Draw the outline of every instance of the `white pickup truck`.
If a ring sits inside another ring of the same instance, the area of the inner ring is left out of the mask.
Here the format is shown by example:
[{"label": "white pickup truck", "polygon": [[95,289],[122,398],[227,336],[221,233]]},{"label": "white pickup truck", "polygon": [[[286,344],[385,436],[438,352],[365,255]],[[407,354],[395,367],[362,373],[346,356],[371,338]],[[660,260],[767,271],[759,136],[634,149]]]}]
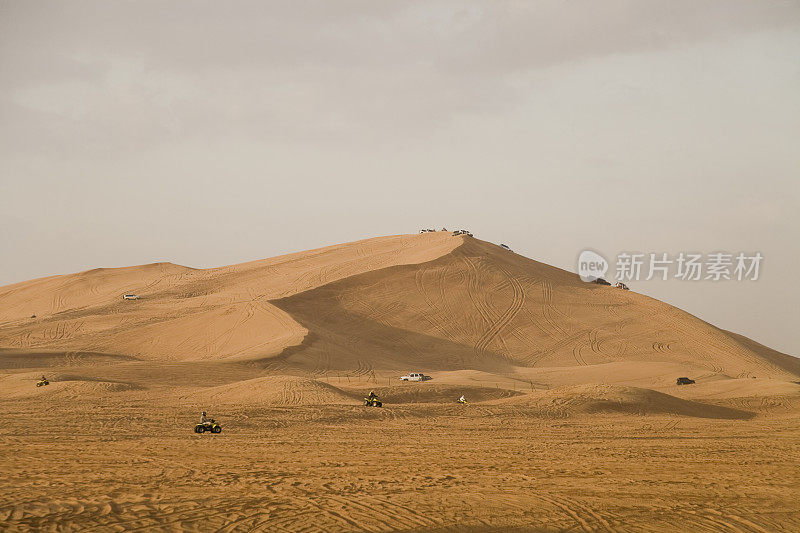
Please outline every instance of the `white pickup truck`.
[{"label": "white pickup truck", "polygon": [[400,380],[405,381],[425,381],[433,378],[422,373],[413,372],[408,374],[401,377]]}]

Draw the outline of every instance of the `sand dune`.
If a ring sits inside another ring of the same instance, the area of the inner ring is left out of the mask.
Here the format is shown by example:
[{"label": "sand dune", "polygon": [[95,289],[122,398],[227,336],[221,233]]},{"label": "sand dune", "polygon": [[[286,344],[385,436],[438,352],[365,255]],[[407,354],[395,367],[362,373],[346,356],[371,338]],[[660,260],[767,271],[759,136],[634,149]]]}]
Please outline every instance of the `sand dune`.
[{"label": "sand dune", "polygon": [[349,395],[335,386],[315,380],[293,376],[276,375],[237,382],[230,384],[207,388],[195,393],[189,397],[181,397],[184,401],[189,400],[193,403],[208,406],[212,408],[219,405],[229,404],[288,406],[332,404],[357,404],[361,402],[353,394]]},{"label": "sand dune", "polygon": [[789,378],[800,373],[799,360],[753,343],[749,344],[678,309],[636,293],[581,282],[575,275],[525,258],[476,239],[464,238],[464,242],[451,252],[427,263],[397,266],[354,276],[272,302],[313,333],[313,340],[303,350],[293,352],[287,361],[314,371],[358,367],[402,370],[410,365],[438,371],[468,368],[493,372],[511,372],[517,367],[581,367],[618,361],[669,362],[693,371],[702,369],[732,377],[751,376]]},{"label": "sand dune", "polygon": [[37,368],[83,366],[89,365],[97,366],[122,363],[137,360],[132,357],[100,353],[84,352],[75,352],[56,350],[29,351],[24,349],[0,349],[0,370]]},{"label": "sand dune", "polygon": [[509,401],[521,402],[533,406],[543,414],[550,416],[564,417],[582,414],[615,413],[639,415],[664,414],[706,418],[729,419],[748,419],[754,417],[753,413],[737,409],[678,398],[661,392],[643,388],[593,384],[562,387],[536,393],[526,394],[524,398],[515,398]]},{"label": "sand dune", "polygon": [[[86,368],[92,383],[130,383],[140,390],[152,388],[194,390],[197,403],[231,403],[260,405],[348,403],[358,400],[357,387],[389,387],[399,402],[449,402],[468,389],[476,402],[505,397],[479,392],[494,389],[511,395],[585,384],[608,384],[718,401],[755,395],[791,396],[800,373],[800,360],[712,326],[680,310],[638,293],[581,282],[574,274],[525,258],[491,243],[444,232],[376,238],[227,267],[199,270],[166,263],[114,269],[99,269],[19,283],[0,290],[0,367],[10,372],[42,368]],[[405,391],[392,388],[398,375],[412,369],[436,374],[436,381]],[[699,384],[689,392],[674,386],[676,376],[691,376]],[[127,302],[121,295],[133,291],[140,299]]]},{"label": "sand dune", "polygon": [[[787,378],[800,375],[800,361],[716,328],[680,310],[639,294],[581,282],[575,275],[520,256],[474,238],[440,233],[379,238],[228,267],[200,271],[165,263],[118,269],[101,269],[18,284],[0,289],[0,348],[30,351],[56,350],[99,353],[156,360],[186,361],[207,359],[266,360],[311,372],[401,370],[414,365],[426,370],[474,369],[508,373],[515,367],[589,366],[617,361],[672,362],[734,377],[753,376]],[[137,301],[122,301],[121,294],[131,291],[142,297]]]},{"label": "sand dune", "polygon": [[100,380],[90,377],[58,372],[48,374],[49,385],[41,387],[32,387],[40,378],[41,373],[26,373],[14,374],[0,378],[0,387],[3,391],[3,396],[10,398],[28,398],[55,397],[62,400],[84,396],[102,396],[109,393],[125,392],[139,390],[139,386],[130,383]]},{"label": "sand dune", "polygon": [[[338,386],[380,386],[411,369],[437,374],[435,385],[418,386],[417,390],[499,389],[524,392],[583,384],[610,384],[651,389],[671,394],[676,376],[689,375],[701,385],[721,380],[754,379],[753,394],[788,393],[765,386],[770,379],[785,384],[800,378],[800,360],[712,326],[680,310],[640,294],[582,282],[573,274],[529,259],[479,239],[439,232],[376,238],[227,267],[201,270],[165,263],[56,276],[0,288],[0,367],[9,370],[90,366],[94,381],[129,382],[146,389],[161,383],[157,374],[174,374],[170,385],[207,388],[199,398],[278,405],[289,386],[308,389],[300,403],[333,403],[350,397],[320,384],[339,378]],[[141,298],[130,302],[120,297],[129,291]],[[216,383],[205,383],[209,372],[217,376]],[[296,376],[279,383],[277,376]],[[318,394],[307,388],[322,387]]]},{"label": "sand dune", "polygon": [[[425,383],[421,384],[409,383],[398,386],[384,387],[373,387],[369,390],[374,390],[377,395],[390,405],[400,404],[435,403],[455,404],[458,398],[463,394],[472,403],[479,403],[504,398],[513,397],[523,393],[503,388],[476,386],[472,386],[465,384],[441,384]],[[368,393],[365,389],[364,396]]]},{"label": "sand dune", "polygon": [[[202,270],[164,263],[55,276],[0,288],[0,421],[5,482],[0,491],[0,530],[119,530],[320,531],[580,530],[584,531],[711,530],[752,531],[797,530],[796,459],[800,414],[800,361],[639,293],[581,282],[577,276],[474,238],[440,232],[376,238],[232,266]],[[225,427],[220,435],[196,435],[191,430],[204,409]],[[434,378],[423,383],[400,383],[400,374],[421,370]],[[361,399],[371,389],[384,401],[383,409],[364,407]],[[695,385],[677,386],[679,375],[696,379]],[[44,388],[34,384],[43,373],[52,382]],[[122,301],[128,291],[141,299]],[[455,403],[463,393],[470,405]]]},{"label": "sand dune", "polygon": [[[50,277],[0,288],[0,347],[28,350],[54,349],[68,351],[91,351],[165,360],[189,360],[232,357],[264,357],[277,354],[284,348],[301,342],[307,331],[287,315],[270,304],[269,300],[301,292],[352,275],[393,265],[427,261],[445,253],[460,243],[444,234],[427,234],[420,236],[384,237],[222,268],[198,270],[165,263],[117,269],[97,269],[71,275]],[[121,296],[129,291],[141,297],[139,301],[123,301]]]}]

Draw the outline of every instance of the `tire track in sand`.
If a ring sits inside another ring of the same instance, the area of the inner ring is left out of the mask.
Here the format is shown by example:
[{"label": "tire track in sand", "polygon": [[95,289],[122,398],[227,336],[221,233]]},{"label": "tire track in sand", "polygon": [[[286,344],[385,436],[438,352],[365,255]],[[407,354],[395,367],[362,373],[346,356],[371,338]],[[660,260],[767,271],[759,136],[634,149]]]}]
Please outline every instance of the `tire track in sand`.
[{"label": "tire track in sand", "polygon": [[493,310],[489,309],[479,296],[478,277],[479,274],[477,268],[471,258],[465,254],[461,255],[466,264],[470,274],[467,275],[468,280],[467,287],[467,293],[473,305],[480,315],[483,320],[488,324],[492,324],[495,320]]},{"label": "tire track in sand", "polygon": [[557,335],[552,336],[566,336],[567,332],[560,326],[558,324],[553,316],[555,312],[553,304],[553,294],[552,283],[547,280],[543,279],[540,281],[542,289],[542,298],[541,313],[546,323]]},{"label": "tire track in sand", "polygon": [[597,531],[605,531],[609,533],[613,533],[615,530],[609,522],[604,517],[587,505],[573,499],[562,497],[558,499],[537,495],[538,498],[545,502],[549,503],[561,510],[576,522],[576,524],[584,531],[588,533],[593,533]]},{"label": "tire track in sand", "polygon": [[475,346],[476,352],[483,353],[490,344],[514,318],[525,303],[525,293],[521,285],[517,279],[506,271],[498,266],[498,268],[506,277],[513,291],[512,300],[509,306],[506,310],[484,333],[479,339]]},{"label": "tire track in sand", "polygon": [[425,287],[425,276],[433,270],[421,265],[415,273],[415,284],[419,292],[422,296],[431,313],[436,318],[434,318],[425,313],[424,317],[443,337],[449,340],[453,340],[453,336],[448,333],[448,327],[457,330],[457,333],[465,338],[469,338],[469,332],[460,321],[447,321],[441,319],[441,315],[448,316],[457,316],[451,305],[447,303],[447,296],[445,288],[445,272],[441,269],[435,270],[435,283],[438,289],[438,297],[440,304],[435,303],[430,290]]}]

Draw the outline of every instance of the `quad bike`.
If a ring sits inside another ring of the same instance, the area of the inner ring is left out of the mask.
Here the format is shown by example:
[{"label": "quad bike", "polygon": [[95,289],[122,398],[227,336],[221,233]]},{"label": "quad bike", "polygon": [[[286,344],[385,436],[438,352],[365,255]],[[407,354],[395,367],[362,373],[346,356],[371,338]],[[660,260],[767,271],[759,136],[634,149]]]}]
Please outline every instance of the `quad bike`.
[{"label": "quad bike", "polygon": [[365,406],[376,407],[382,407],[382,402],[376,398],[365,397]]},{"label": "quad bike", "polygon": [[49,381],[46,379],[42,379],[38,381],[37,380],[36,386],[38,387],[45,386],[49,385]]},{"label": "quad bike", "polygon": [[457,403],[465,405],[468,405],[468,403],[466,399],[460,399],[456,401],[458,402]]},{"label": "quad bike", "polygon": [[194,431],[196,433],[201,434],[209,430],[212,433],[217,434],[221,433],[222,429],[221,426],[212,419],[211,421],[203,423],[199,423],[195,426]]}]

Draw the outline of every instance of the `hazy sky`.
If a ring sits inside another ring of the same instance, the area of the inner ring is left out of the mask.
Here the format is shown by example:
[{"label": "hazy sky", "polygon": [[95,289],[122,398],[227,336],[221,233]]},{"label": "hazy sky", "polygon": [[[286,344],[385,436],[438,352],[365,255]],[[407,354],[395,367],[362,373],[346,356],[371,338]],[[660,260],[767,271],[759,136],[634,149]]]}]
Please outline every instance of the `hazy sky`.
[{"label": "hazy sky", "polygon": [[196,2],[38,2],[0,1],[0,284],[97,267],[169,261],[196,267],[218,266],[377,235],[415,232],[422,227],[467,227],[479,238],[511,245],[518,253],[574,271],[577,254],[587,246],[614,257],[618,252],[761,252],[765,258],[758,282],[637,282],[633,288],[683,308],[709,321],[796,356],[800,351],[800,1],[706,0],[501,2],[376,1]]}]

